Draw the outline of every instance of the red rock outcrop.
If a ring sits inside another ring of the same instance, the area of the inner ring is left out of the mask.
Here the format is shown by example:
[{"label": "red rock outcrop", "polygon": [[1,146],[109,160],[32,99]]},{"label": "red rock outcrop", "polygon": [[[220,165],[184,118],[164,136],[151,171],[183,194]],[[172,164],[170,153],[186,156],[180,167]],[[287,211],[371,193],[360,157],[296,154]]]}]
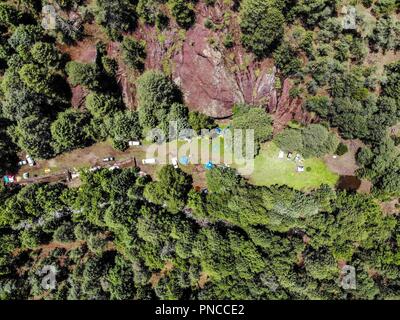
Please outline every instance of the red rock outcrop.
[{"label": "red rock outcrop", "polygon": [[290,90],[294,87],[290,79],[286,79],[283,84],[282,90],[278,99],[278,103],[269,105],[269,112],[274,115],[274,124],[275,132],[278,132],[285,128],[289,121],[295,120],[301,123],[309,123],[318,119],[302,109],[303,102],[302,99],[297,97],[292,99],[290,96]]},{"label": "red rock outcrop", "polygon": [[[281,131],[290,120],[294,119],[300,122],[308,122],[313,121],[312,117],[302,110],[302,100],[298,98],[291,99],[289,95],[290,90],[293,86],[289,80],[284,80],[282,90],[275,89],[276,77],[276,70],[271,59],[256,61],[240,44],[239,26],[236,17],[231,20],[231,24],[225,32],[211,30],[205,27],[204,23],[207,18],[212,20],[216,24],[223,23],[227,5],[220,1],[212,8],[199,1],[196,7],[197,19],[196,24],[183,35],[175,26],[173,21],[170,29],[160,33],[156,28],[141,24],[134,33],[135,38],[145,40],[146,44],[147,56],[145,63],[146,69],[156,69],[166,71],[179,86],[184,94],[185,102],[191,110],[198,110],[216,118],[223,118],[231,116],[233,105],[237,103],[245,103],[264,106],[276,118],[275,131]],[[125,103],[130,107],[135,106],[134,95],[134,82],[129,76],[129,70],[119,61],[118,79],[123,92]],[[221,39],[227,32],[231,32],[236,41],[235,47],[228,50],[221,43]],[[108,47],[108,54],[115,57],[119,56],[119,47],[117,43],[110,43]]]},{"label": "red rock outcrop", "polygon": [[127,66],[123,62],[121,58],[120,60],[121,55],[120,48],[120,42],[110,42],[107,46],[107,55],[114,59],[118,61],[117,80],[119,87],[120,87],[124,103],[131,110],[135,110],[135,85],[129,79],[129,70]]},{"label": "red rock outcrop", "polygon": [[241,46],[237,46],[232,50],[227,50],[220,46],[211,43],[210,38],[222,36],[206,28],[204,24],[206,17],[210,17],[215,21],[222,20],[224,12],[220,7],[211,8],[200,4],[197,8],[199,13],[196,25],[186,33],[186,38],[181,48],[172,59],[172,75],[174,80],[181,88],[184,94],[185,102],[193,109],[201,111],[217,118],[223,118],[231,115],[232,106],[236,103],[267,104],[274,104],[276,100],[276,94],[274,86],[275,80],[275,70],[269,66],[269,62],[265,61],[261,63],[252,61],[251,56],[245,52]]}]

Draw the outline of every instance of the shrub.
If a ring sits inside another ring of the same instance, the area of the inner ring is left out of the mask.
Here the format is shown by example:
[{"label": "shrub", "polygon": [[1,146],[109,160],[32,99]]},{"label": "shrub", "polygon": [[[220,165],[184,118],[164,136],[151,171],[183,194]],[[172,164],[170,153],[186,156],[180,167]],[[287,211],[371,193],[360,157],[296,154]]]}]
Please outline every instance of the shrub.
[{"label": "shrub", "polygon": [[116,40],[120,39],[122,33],[131,30],[134,26],[136,22],[134,7],[129,0],[96,0],[96,4],[95,13],[97,23],[104,27],[105,31],[111,39]]},{"label": "shrub", "polygon": [[75,241],[74,231],[74,227],[72,223],[66,223],[57,228],[53,235],[53,239],[56,241],[63,243],[66,243]]},{"label": "shrub", "polygon": [[190,6],[190,2],[183,0],[169,0],[168,4],[170,8],[172,16],[174,17],[178,25],[183,28],[187,29],[191,27],[194,23],[195,21],[195,13],[191,7]]},{"label": "shrub", "polygon": [[348,148],[347,145],[343,144],[344,143],[339,143],[338,147],[337,148],[335,153],[339,156],[341,156],[347,153],[348,152]]},{"label": "shrub", "polygon": [[234,47],[235,43],[233,38],[231,34],[228,34],[224,37],[223,42],[224,46],[229,49],[230,48]]},{"label": "shrub", "polygon": [[151,70],[144,73],[137,81],[137,91],[139,111],[139,117],[141,125],[145,128],[154,128],[167,118],[169,109],[174,102],[181,102],[181,95],[179,90],[176,85],[161,72]]},{"label": "shrub", "polygon": [[213,22],[208,18],[207,18],[204,23],[204,26],[208,29],[214,29],[215,26]]},{"label": "shrub", "polygon": [[95,117],[103,117],[114,112],[120,108],[122,104],[121,100],[117,98],[110,95],[99,93],[90,93],[86,98],[86,107],[91,113]]},{"label": "shrub", "polygon": [[67,64],[66,69],[70,83],[74,86],[81,85],[93,90],[98,89],[100,85],[99,80],[99,73],[94,64],[90,64],[80,63],[72,61]]},{"label": "shrub", "polygon": [[156,21],[157,16],[159,13],[158,5],[157,0],[139,0],[137,5],[136,10],[139,16],[140,17],[147,23],[153,25]]},{"label": "shrub", "polygon": [[88,134],[86,130],[89,120],[88,115],[84,113],[70,109],[64,112],[59,113],[57,120],[52,123],[51,127],[51,131],[54,141],[54,147],[57,152],[63,152],[67,151],[87,145],[90,140]]},{"label": "shrub", "polygon": [[299,72],[301,69],[302,62],[297,56],[296,51],[292,48],[290,44],[286,42],[283,42],[274,53],[273,56],[275,60],[277,66],[285,77],[293,75]]},{"label": "shrub", "polygon": [[144,61],[146,57],[145,44],[144,42],[129,38],[125,37],[122,43],[122,56],[126,64],[131,67],[138,70],[144,70]]},{"label": "shrub", "polygon": [[260,0],[244,0],[241,5],[240,18],[241,20],[240,25],[242,33],[242,42],[245,47],[254,53],[259,57],[265,57],[271,50],[283,36],[283,27],[285,20],[282,12],[271,4],[272,1]]}]

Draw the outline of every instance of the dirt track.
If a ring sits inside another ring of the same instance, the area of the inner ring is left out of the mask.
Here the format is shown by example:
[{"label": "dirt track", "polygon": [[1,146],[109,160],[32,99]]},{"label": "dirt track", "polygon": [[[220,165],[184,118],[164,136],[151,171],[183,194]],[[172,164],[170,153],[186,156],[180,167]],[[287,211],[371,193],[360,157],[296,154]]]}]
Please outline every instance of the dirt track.
[{"label": "dirt track", "polygon": [[[36,177],[20,181],[19,184],[24,185],[39,183],[48,183],[65,182],[69,182],[72,180],[70,174],[76,173],[78,172],[74,172],[67,170],[66,172],[60,173],[55,174]],[[135,158],[132,158],[127,160],[121,161],[112,162],[106,165],[99,166],[99,167],[104,168],[109,168],[115,166],[122,168],[134,167],[136,166],[136,162]]]}]

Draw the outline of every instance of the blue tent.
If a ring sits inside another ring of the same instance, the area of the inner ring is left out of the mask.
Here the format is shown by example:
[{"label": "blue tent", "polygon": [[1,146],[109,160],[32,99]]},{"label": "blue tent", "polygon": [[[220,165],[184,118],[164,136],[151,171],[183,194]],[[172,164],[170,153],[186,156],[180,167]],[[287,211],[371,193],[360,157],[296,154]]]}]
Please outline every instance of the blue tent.
[{"label": "blue tent", "polygon": [[210,170],[214,168],[214,164],[210,161],[211,162],[206,163],[204,167],[206,168],[204,169]]},{"label": "blue tent", "polygon": [[179,160],[179,162],[183,165],[188,165],[190,161],[188,157],[186,156],[182,156]]}]

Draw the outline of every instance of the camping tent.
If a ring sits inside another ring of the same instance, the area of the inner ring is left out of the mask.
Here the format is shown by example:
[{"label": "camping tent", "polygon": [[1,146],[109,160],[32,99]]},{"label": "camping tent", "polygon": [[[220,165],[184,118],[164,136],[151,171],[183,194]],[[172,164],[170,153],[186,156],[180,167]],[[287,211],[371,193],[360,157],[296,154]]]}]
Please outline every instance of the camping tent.
[{"label": "camping tent", "polygon": [[186,156],[182,156],[179,160],[179,162],[183,165],[188,165],[190,161],[188,157]]},{"label": "camping tent", "polygon": [[206,168],[204,169],[210,170],[214,168],[214,164],[210,161],[211,162],[206,163],[204,167]]}]

